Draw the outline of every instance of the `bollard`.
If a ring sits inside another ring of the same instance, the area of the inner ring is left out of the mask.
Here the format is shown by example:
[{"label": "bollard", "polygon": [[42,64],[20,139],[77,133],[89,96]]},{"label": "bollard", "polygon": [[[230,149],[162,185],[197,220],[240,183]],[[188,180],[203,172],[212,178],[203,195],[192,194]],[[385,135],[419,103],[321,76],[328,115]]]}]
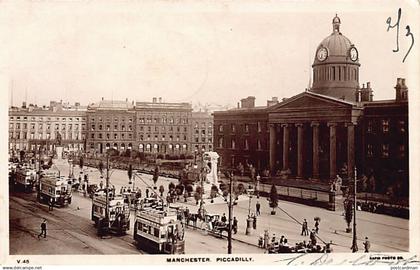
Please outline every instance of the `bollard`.
[{"label": "bollard", "polygon": [[246,234],[247,235],[251,235],[251,232],[253,224],[253,218],[248,217],[247,219]]}]

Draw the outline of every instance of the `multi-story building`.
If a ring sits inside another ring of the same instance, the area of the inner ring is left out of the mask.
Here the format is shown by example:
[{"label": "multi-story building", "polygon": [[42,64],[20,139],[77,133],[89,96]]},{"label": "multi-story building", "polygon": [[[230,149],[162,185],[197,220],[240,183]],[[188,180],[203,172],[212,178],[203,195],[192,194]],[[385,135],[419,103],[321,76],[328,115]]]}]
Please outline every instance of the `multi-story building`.
[{"label": "multi-story building", "polygon": [[155,98],[150,102],[136,102],[135,106],[136,124],[136,129],[135,133],[136,141],[136,147],[140,152],[151,153],[170,154],[177,155],[191,153],[191,120],[192,106],[188,103],[174,103],[162,102],[162,98]]},{"label": "multi-story building", "polygon": [[340,19],[336,16],[333,20],[333,32],[320,43],[317,49],[313,65],[313,83],[310,89],[274,105],[263,107],[254,107],[254,98],[243,99],[241,108],[214,113],[215,135],[214,147],[221,157],[223,167],[234,167],[239,163],[251,163],[259,169],[268,169],[273,176],[279,174],[290,179],[308,179],[328,182],[340,176],[353,178],[356,166],[359,175],[366,176],[374,190],[384,191],[390,188],[397,190],[403,195],[408,195],[408,90],[404,79],[397,79],[395,100],[374,101],[370,83],[360,89],[359,84],[359,59],[358,52],[354,44],[340,32]]},{"label": "multi-story building", "polygon": [[102,98],[101,102],[90,104],[86,113],[87,122],[86,143],[88,152],[92,153],[101,154],[105,153],[106,149],[115,149],[121,152],[128,149],[132,149],[135,142],[134,133],[135,135],[135,117],[134,102],[125,101],[105,100]]},{"label": "multi-story building", "polygon": [[203,112],[200,111],[196,112],[192,112],[191,125],[191,130],[192,150],[196,152],[197,151],[213,151],[213,118],[211,114],[206,111]]},{"label": "multi-story building", "polygon": [[59,102],[51,101],[49,107],[46,106],[40,107],[31,104],[27,107],[25,101],[21,107],[11,107],[9,110],[9,150],[38,150],[40,145],[44,150],[53,150],[59,136],[61,138],[61,142],[64,146],[64,149],[69,151],[84,150],[84,145],[86,125],[86,108],[77,103],[73,106]]},{"label": "multi-story building", "polygon": [[232,109],[225,111],[216,111],[213,113],[214,119],[214,149],[220,156],[220,163],[222,167],[234,167],[240,163],[244,165],[251,164],[258,169],[265,169],[268,165],[268,117],[267,108],[278,103],[276,96],[267,101],[267,106],[255,106],[255,97],[251,96],[242,99],[237,108]]}]

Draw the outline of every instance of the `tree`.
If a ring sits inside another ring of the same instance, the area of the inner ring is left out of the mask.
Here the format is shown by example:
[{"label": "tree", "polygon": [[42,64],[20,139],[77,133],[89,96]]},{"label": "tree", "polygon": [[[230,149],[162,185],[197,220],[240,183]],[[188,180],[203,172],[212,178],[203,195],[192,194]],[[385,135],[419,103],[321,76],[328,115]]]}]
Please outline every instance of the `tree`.
[{"label": "tree", "polygon": [[157,165],[154,170],[153,179],[154,184],[156,185],[157,181],[159,177],[159,168]]},{"label": "tree", "polygon": [[84,164],[84,160],[82,155],[79,160],[79,166],[82,171]]},{"label": "tree", "polygon": [[217,195],[219,190],[217,186],[216,185],[212,185],[211,189],[210,198],[211,196],[211,201],[213,204],[213,200]]},{"label": "tree", "polygon": [[168,186],[169,190],[171,191],[175,189],[175,184],[172,182],[170,182]]},{"label": "tree", "polygon": [[132,164],[129,164],[127,172],[128,176],[128,177],[131,183],[131,181],[133,175],[133,171]]},{"label": "tree", "polygon": [[191,196],[191,194],[193,191],[193,186],[191,185],[187,185],[186,188],[185,188],[188,195],[189,196]]},{"label": "tree", "polygon": [[276,212],[275,209],[278,205],[278,195],[277,190],[274,184],[273,184],[270,191],[269,198],[270,202],[269,205],[272,209],[271,214],[274,215],[275,215]]},{"label": "tree", "polygon": [[103,174],[104,164],[102,161],[103,160],[101,160],[98,165],[98,169],[102,177]]},{"label": "tree", "polygon": [[23,162],[25,156],[25,152],[26,151],[22,150],[19,152],[20,156],[20,161]]},{"label": "tree", "polygon": [[163,195],[164,189],[163,185],[160,185],[159,190],[159,191],[161,195],[162,197]]},{"label": "tree", "polygon": [[345,213],[344,218],[347,224],[346,232],[349,233],[351,232],[351,228],[350,225],[352,221],[353,215],[353,202],[347,199],[344,202],[344,209]]},{"label": "tree", "polygon": [[196,190],[194,194],[194,197],[196,201],[196,204],[198,204],[198,203],[201,198],[202,194],[202,190],[201,186],[197,186]]}]

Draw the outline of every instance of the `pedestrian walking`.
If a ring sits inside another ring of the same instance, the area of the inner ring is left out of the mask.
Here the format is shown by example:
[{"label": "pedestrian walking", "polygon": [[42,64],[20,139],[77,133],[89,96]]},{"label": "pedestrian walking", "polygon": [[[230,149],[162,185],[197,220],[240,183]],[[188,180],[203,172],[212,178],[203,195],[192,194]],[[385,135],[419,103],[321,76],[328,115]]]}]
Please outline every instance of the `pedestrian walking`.
[{"label": "pedestrian walking", "polygon": [[261,206],[259,201],[257,201],[256,206],[256,214],[258,217],[261,213],[260,212],[260,208]]},{"label": "pedestrian walking", "polygon": [[317,233],[318,235],[319,229],[319,221],[318,218],[315,222],[315,233]]},{"label": "pedestrian walking", "polygon": [[315,246],[316,244],[315,230],[312,230],[310,234],[310,238],[312,246]]},{"label": "pedestrian walking", "polygon": [[253,219],[253,229],[256,230],[257,224],[257,218],[254,214]]},{"label": "pedestrian walking", "polygon": [[38,239],[43,235],[44,238],[46,238],[47,222],[45,218],[43,221],[43,223],[42,221],[40,228],[41,226],[41,232],[38,236]]},{"label": "pedestrian walking", "polygon": [[236,217],[234,217],[233,222],[233,228],[234,234],[237,234],[238,226],[238,219],[237,221]]},{"label": "pedestrian walking", "polygon": [[49,200],[49,211],[52,211],[53,209],[54,203],[54,199],[51,197]]},{"label": "pedestrian walking", "polygon": [[370,240],[369,242],[368,237],[365,237],[365,242],[363,243],[365,251],[363,252],[367,253],[369,252],[370,246]]},{"label": "pedestrian walking", "polygon": [[306,219],[305,218],[302,224],[302,228],[301,235],[303,236],[307,236],[308,234],[308,224]]},{"label": "pedestrian walking", "polygon": [[149,189],[146,189],[146,198],[150,197],[149,196]]},{"label": "pedestrian walking", "polygon": [[284,235],[282,235],[280,239],[280,245],[282,245],[283,244],[285,239]]},{"label": "pedestrian walking", "polygon": [[227,219],[225,214],[224,212],[221,218],[221,222],[226,223],[227,221]]},{"label": "pedestrian walking", "polygon": [[101,190],[102,188],[103,190],[103,181],[101,180],[99,185]]}]

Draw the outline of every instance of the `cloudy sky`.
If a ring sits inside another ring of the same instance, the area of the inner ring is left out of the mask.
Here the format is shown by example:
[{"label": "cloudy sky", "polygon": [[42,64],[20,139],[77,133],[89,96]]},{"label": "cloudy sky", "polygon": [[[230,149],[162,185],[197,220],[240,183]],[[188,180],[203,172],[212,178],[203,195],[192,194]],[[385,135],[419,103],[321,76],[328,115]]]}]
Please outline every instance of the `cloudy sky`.
[{"label": "cloudy sky", "polygon": [[25,99],[29,103],[48,104],[49,100],[62,100],[84,104],[97,101],[101,98],[149,101],[155,96],[160,97],[169,102],[185,101],[234,106],[239,99],[251,95],[256,96],[258,105],[263,105],[271,96],[289,97],[305,90],[308,85],[310,71],[316,48],[321,41],[332,32],[332,19],[337,12],[342,21],[341,32],[351,40],[358,49],[360,57],[360,83],[371,82],[376,99],[394,98],[394,87],[397,77],[405,77],[410,90],[416,87],[418,78],[410,77],[410,73],[418,74],[418,47],[417,42],[404,64],[402,60],[411,43],[410,39],[405,36],[405,25],[411,25],[411,31],[418,35],[419,29],[416,16],[413,12],[413,2],[407,1],[402,4],[402,16],[400,22],[399,53],[392,52],[396,47],[396,30],[387,31],[386,19],[390,16],[396,21],[398,7],[395,1],[369,5],[353,2],[337,5],[332,2],[292,2],[279,4],[268,1],[223,1],[219,2],[171,1],[39,1],[5,1],[0,4],[0,30],[3,37],[1,47],[1,71],[6,74],[10,104],[13,95],[13,105],[20,105]]}]

